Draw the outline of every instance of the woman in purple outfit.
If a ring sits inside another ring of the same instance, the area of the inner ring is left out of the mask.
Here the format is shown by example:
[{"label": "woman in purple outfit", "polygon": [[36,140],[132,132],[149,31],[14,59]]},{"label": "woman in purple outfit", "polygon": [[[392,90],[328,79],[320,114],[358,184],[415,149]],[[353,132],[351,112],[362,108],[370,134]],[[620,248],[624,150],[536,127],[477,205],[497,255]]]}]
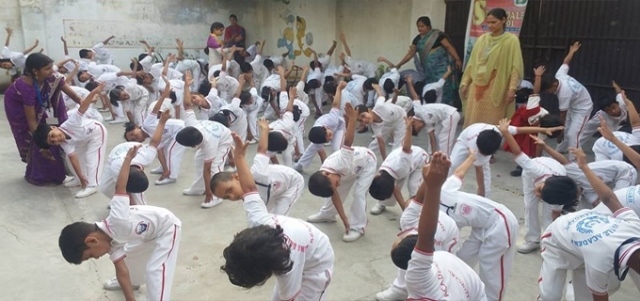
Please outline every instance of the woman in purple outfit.
[{"label": "woman in purple outfit", "polygon": [[6,91],[4,99],[5,111],[22,161],[27,163],[25,178],[29,183],[39,186],[49,186],[61,184],[65,178],[65,164],[60,147],[52,147],[48,150],[39,149],[32,141],[32,134],[40,123],[46,123],[59,125],[67,119],[64,102],[61,96],[62,90],[78,104],[81,100],[65,82],[63,76],[54,73],[52,68],[53,62],[48,56],[35,52],[27,57],[23,76],[14,81]]}]

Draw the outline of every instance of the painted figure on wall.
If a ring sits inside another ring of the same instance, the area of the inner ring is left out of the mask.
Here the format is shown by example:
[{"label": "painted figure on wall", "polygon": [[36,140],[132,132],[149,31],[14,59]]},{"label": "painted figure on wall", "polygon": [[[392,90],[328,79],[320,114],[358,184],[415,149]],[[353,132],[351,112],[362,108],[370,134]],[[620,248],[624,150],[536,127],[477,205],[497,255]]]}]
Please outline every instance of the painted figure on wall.
[{"label": "painted figure on wall", "polygon": [[[299,56],[303,55],[309,58],[312,54],[312,49],[309,47],[313,45],[313,34],[307,31],[306,19],[304,17],[296,16],[290,11],[287,9],[281,16],[287,26],[283,29],[281,38],[279,38],[277,44],[278,48],[286,48],[289,59],[294,59]],[[295,23],[295,29],[293,28]]]}]

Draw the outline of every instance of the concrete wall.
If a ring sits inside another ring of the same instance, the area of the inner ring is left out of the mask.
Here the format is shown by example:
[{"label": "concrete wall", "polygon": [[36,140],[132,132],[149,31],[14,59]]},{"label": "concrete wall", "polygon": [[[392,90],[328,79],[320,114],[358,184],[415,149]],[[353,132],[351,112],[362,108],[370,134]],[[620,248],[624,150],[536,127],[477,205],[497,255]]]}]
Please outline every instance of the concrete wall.
[{"label": "concrete wall", "polygon": [[[79,49],[89,47],[113,34],[115,38],[110,45],[117,67],[126,68],[130,58],[143,51],[137,40],[145,39],[157,47],[162,57],[175,50],[174,38],[179,37],[184,40],[187,55],[200,56],[208,38],[210,24],[216,20],[228,25],[228,15],[234,13],[238,15],[239,23],[247,29],[247,42],[252,43],[258,40],[266,40],[265,54],[278,55],[287,52],[300,66],[310,60],[309,46],[320,53],[325,53],[340,32],[346,33],[354,58],[375,61],[378,56],[383,55],[396,62],[404,55],[411,41],[416,34],[415,20],[422,15],[430,16],[434,27],[441,29],[444,25],[445,0],[202,0],[18,0],[3,0],[3,9],[0,13],[0,22],[15,29],[11,44],[11,49],[20,50],[38,38],[47,55],[57,60],[64,58],[60,37],[64,35],[68,39],[70,55],[75,58]],[[6,81],[5,73],[0,71],[0,81]],[[335,57],[344,49],[339,44]]]}]

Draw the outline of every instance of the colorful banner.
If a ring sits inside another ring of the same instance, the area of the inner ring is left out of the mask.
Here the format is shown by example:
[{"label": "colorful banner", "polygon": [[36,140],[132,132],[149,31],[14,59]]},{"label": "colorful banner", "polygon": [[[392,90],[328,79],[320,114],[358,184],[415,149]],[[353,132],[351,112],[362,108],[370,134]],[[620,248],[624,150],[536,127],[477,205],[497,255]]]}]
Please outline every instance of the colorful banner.
[{"label": "colorful banner", "polygon": [[528,0],[472,0],[469,15],[465,43],[465,57],[464,59],[465,67],[468,60],[475,42],[483,33],[488,32],[488,27],[484,21],[488,12],[495,8],[502,8],[506,10],[508,15],[506,25],[506,32],[508,32],[519,36],[520,30],[523,23],[525,13]]}]

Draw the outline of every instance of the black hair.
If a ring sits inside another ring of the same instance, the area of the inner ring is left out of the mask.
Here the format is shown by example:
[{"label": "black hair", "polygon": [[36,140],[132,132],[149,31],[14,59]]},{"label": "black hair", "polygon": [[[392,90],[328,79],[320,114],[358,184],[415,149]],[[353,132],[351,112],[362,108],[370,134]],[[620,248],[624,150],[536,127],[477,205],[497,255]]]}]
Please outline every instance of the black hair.
[{"label": "black hair", "polygon": [[264,86],[261,90],[261,96],[265,102],[266,101],[268,103],[272,101],[273,99],[272,100],[271,88]]},{"label": "black hair", "polygon": [[286,150],[289,145],[287,140],[282,133],[275,131],[270,131],[268,135],[268,151],[275,152],[281,152],[285,150]]},{"label": "black hair", "polygon": [[210,29],[210,33],[212,33],[215,31],[213,30],[223,29],[224,27],[225,26],[221,23],[219,22],[215,22],[211,24]]},{"label": "black hair", "polygon": [[541,83],[541,91],[546,91],[548,90],[554,85],[559,82],[558,81],[554,75],[546,74],[542,76]]},{"label": "black hair", "polygon": [[216,70],[215,72],[214,70],[213,77],[217,77],[215,78],[219,77],[221,70]]},{"label": "black hair", "polygon": [[203,50],[204,54],[208,56],[209,54],[209,49],[206,45]]},{"label": "black hair", "polygon": [[140,53],[138,56],[138,61],[141,61],[149,55],[146,53]]},{"label": "black hair", "polygon": [[369,109],[366,105],[362,104],[355,106],[355,110],[359,113],[357,114],[360,114],[368,112],[368,108]]},{"label": "black hair", "polygon": [[230,245],[223,250],[223,256],[226,262],[220,269],[226,273],[231,283],[244,288],[250,288],[262,285],[273,275],[283,275],[291,271],[294,263],[290,260],[290,249],[287,243],[288,241],[282,229],[278,224],[275,228],[267,225],[261,225],[254,227],[245,229],[235,235],[233,240]]},{"label": "black hair", "polygon": [[309,191],[314,195],[320,197],[325,197],[325,198],[333,196],[333,188],[331,183],[328,177],[324,175],[322,171],[317,171],[309,177],[308,184]]},{"label": "black hair", "polygon": [[330,76],[325,76],[324,78],[324,82],[326,83],[328,82],[335,81],[335,78],[334,77],[329,75]]},{"label": "black hair", "polygon": [[394,92],[395,85],[393,81],[390,79],[386,79],[382,86],[384,91],[388,94],[390,94]]},{"label": "black hair", "polygon": [[234,14],[232,14],[228,17],[231,19],[232,18],[236,20],[237,21],[238,20],[236,15]]},{"label": "black hair", "polygon": [[363,88],[367,90],[372,90],[373,88],[373,84],[378,84],[378,83],[377,79],[373,78],[367,78],[363,84]]},{"label": "black hair", "polygon": [[[558,127],[563,125],[560,116],[553,114],[549,114],[539,118],[539,126],[543,128],[545,128]],[[559,130],[561,131],[556,131],[552,133],[553,134],[547,137],[551,138],[555,138],[559,136],[563,131]]]},{"label": "black hair", "polygon": [[[640,153],[640,145],[631,145],[630,148],[634,150],[636,153]],[[632,165],[632,166],[635,165],[631,161],[627,156],[623,154],[623,161]]]},{"label": "black hair", "polygon": [[419,81],[414,83],[414,89],[418,95],[422,104],[426,103],[424,101],[423,90],[426,85],[425,81]]},{"label": "black hair", "polygon": [[533,93],[533,90],[529,88],[523,88],[518,90],[517,90],[515,94],[516,94],[515,99],[516,103],[521,104],[526,104],[528,101],[529,96]]},{"label": "black hair", "polygon": [[431,27],[431,21],[429,17],[425,16],[422,16],[417,19],[416,24],[421,23],[426,26],[429,27]]},{"label": "black hair", "polygon": [[109,95],[110,103],[115,106],[118,107],[119,105],[118,101],[120,100],[120,94],[124,91],[124,87],[122,86],[116,86],[114,89],[110,90]]},{"label": "black hair", "polygon": [[176,142],[184,146],[190,147],[194,147],[199,144],[203,142],[203,136],[201,132],[194,127],[188,126],[180,130],[176,135]]},{"label": "black hair", "polygon": [[431,103],[435,103],[437,100],[437,93],[436,91],[432,89],[425,92],[423,96],[424,103],[428,103],[427,104]]},{"label": "black hair", "polygon": [[235,51],[233,54],[233,60],[237,62],[240,66],[243,63],[245,63],[245,56],[240,52],[242,51]]},{"label": "black hair", "polygon": [[[177,100],[177,96],[175,92],[176,91],[171,90],[169,94],[169,98],[171,99],[171,104],[174,104]],[[164,100],[160,100],[158,101],[162,101]]]},{"label": "black hair", "polygon": [[243,61],[244,62],[240,63],[240,67],[241,73],[247,73],[253,71],[253,68],[251,64]]},{"label": "black hair", "polygon": [[33,134],[32,139],[39,148],[44,149],[49,149],[50,146],[47,141],[48,136],[51,130],[51,126],[47,124],[42,123],[37,126],[37,127],[34,133]]},{"label": "black hair", "polygon": [[83,222],[75,222],[64,227],[61,232],[58,240],[58,244],[63,257],[67,262],[78,265],[82,263],[83,252],[89,247],[84,243],[88,235],[94,232],[99,228],[94,224]]},{"label": "black hair", "polygon": [[621,124],[621,127],[617,130],[619,131],[628,133],[632,133],[633,128],[632,127],[630,124],[625,122],[626,123]]},{"label": "black hair", "polygon": [[197,92],[198,93],[203,95],[204,96],[208,95],[209,94],[212,87],[210,82],[206,80],[204,80],[199,86]]},{"label": "black hair", "polygon": [[99,83],[95,81],[91,80],[85,85],[85,89],[89,91],[92,91],[99,86]]},{"label": "black hair", "polygon": [[414,249],[417,243],[418,235],[414,234],[412,235],[408,235],[401,240],[391,252],[391,258],[395,266],[403,270],[407,270],[409,261],[411,260],[411,256]]},{"label": "black hair", "polygon": [[252,96],[250,92],[246,91],[242,91],[239,96],[240,101],[240,105],[243,106],[249,104],[252,100]]},{"label": "black hair", "polygon": [[135,72],[142,71],[144,70],[143,66],[142,66],[139,64],[132,62],[131,62],[129,66],[132,71]]},{"label": "black hair", "polygon": [[142,86],[143,84],[144,86],[144,80],[145,76],[140,74],[137,74],[135,78],[137,84]]},{"label": "black hair", "polygon": [[317,61],[314,60],[310,61],[309,66],[312,69],[310,70],[314,70],[316,68],[322,68],[322,65],[319,61],[317,65],[316,66],[316,62]]},{"label": "black hair", "polygon": [[10,58],[0,58],[0,63],[9,63],[13,66],[11,67],[15,67],[15,65],[11,60]]},{"label": "black hair", "polygon": [[323,86],[323,91],[329,95],[335,96],[337,89],[337,83],[333,80],[329,81],[325,81],[325,83]]},{"label": "black hair", "polygon": [[223,171],[215,174],[211,178],[209,185],[212,191],[214,191],[216,186],[217,186],[221,183],[227,182],[231,180],[235,174],[235,173],[231,172],[227,172]]},{"label": "black hair", "polygon": [[319,80],[315,79],[311,79],[305,84],[307,85],[309,89],[315,89],[320,88],[321,83],[320,82]]},{"label": "black hair", "polygon": [[491,129],[487,129],[489,130],[484,130],[479,133],[477,139],[476,143],[478,148],[479,153],[485,156],[493,155],[500,147],[502,141],[502,137],[500,133]]},{"label": "black hair", "polygon": [[89,72],[86,70],[82,70],[78,72],[76,76],[79,81],[82,82],[81,77],[84,74]]},{"label": "black hair", "polygon": [[[208,67],[209,67],[208,63],[203,63],[202,61],[198,60],[195,61],[198,62],[198,63],[200,67],[201,76],[202,74],[204,77],[208,76]],[[208,52],[208,47],[207,50]]]},{"label": "black hair", "polygon": [[382,201],[387,199],[392,196],[395,185],[395,180],[386,170],[381,170],[378,175],[375,176],[369,188],[369,193],[374,199]]},{"label": "black hair", "polygon": [[545,180],[543,188],[541,190],[541,199],[545,202],[552,205],[564,205],[573,203],[576,200],[578,192],[578,188],[574,180],[567,176],[551,176]]},{"label": "black hair", "polygon": [[308,136],[309,141],[315,144],[322,144],[328,142],[326,138],[327,130],[324,126],[313,126],[310,130]]},{"label": "black hair", "polygon": [[616,101],[615,97],[605,96],[601,96],[603,97],[600,97],[596,103],[597,103],[599,110],[603,110],[603,111],[613,104],[618,104],[617,99]]},{"label": "black hair", "polygon": [[142,193],[147,190],[149,185],[149,181],[145,173],[138,166],[132,165],[130,167],[129,174],[126,186],[127,193]]},{"label": "black hair", "polygon": [[87,59],[89,58],[88,55],[91,51],[92,53],[92,50],[86,49],[82,49],[80,50],[79,51],[79,57],[82,59]]},{"label": "black hair", "polygon": [[138,128],[138,127],[135,123],[131,122],[126,122],[125,125],[124,139],[127,141],[131,141],[127,139],[127,134],[132,131]]},{"label": "black hair", "polygon": [[[494,8],[487,13],[487,16],[492,16],[499,20],[503,20],[506,21],[507,19],[508,16],[507,11],[501,8]],[[503,28],[506,27],[506,22],[505,22],[503,26]]]},{"label": "black hair", "polygon": [[407,114],[406,112],[407,117],[413,117],[415,116],[415,112],[414,108],[411,108],[408,112],[407,110]]},{"label": "black hair", "polygon": [[210,121],[213,121],[219,123],[228,128],[229,126],[229,114],[226,112],[231,112],[228,110],[221,110],[209,118]]},{"label": "black hair", "polygon": [[292,109],[293,119],[296,122],[298,122],[300,118],[302,113],[302,109],[297,105],[294,105]]},{"label": "black hair", "polygon": [[35,76],[32,70],[40,70],[48,65],[53,63],[53,60],[48,56],[41,53],[33,53],[28,55],[25,62],[24,75]]},{"label": "black hair", "polygon": [[265,59],[263,62],[263,64],[267,69],[270,72],[276,67],[271,59]]}]

